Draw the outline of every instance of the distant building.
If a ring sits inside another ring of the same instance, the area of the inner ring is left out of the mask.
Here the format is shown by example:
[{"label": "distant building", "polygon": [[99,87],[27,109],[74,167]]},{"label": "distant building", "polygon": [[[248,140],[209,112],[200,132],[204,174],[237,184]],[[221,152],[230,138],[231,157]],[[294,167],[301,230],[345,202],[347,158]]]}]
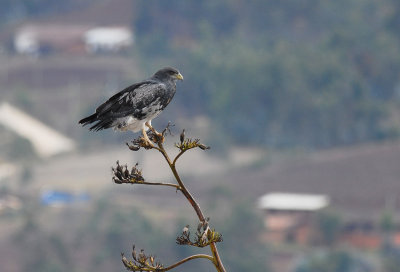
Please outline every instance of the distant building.
[{"label": "distant building", "polygon": [[47,158],[64,152],[68,152],[74,150],[76,145],[75,145],[74,141],[51,128],[26,113],[7,103],[2,103],[0,106],[0,124],[22,137],[30,141],[38,156],[43,158]]},{"label": "distant building", "polygon": [[315,212],[328,206],[329,204],[329,197],[325,195],[287,193],[273,192],[260,197],[258,201],[258,207],[265,212],[264,224],[266,228],[265,239],[269,242],[283,243],[286,242],[294,242],[302,244],[307,244],[312,240],[313,224],[313,217]]},{"label": "distant building", "polygon": [[[328,241],[321,234],[322,226],[318,225],[316,214],[324,214],[319,210],[324,202],[324,198],[317,198],[312,201],[306,199],[302,200],[297,195],[309,194],[329,197],[329,210],[333,212],[340,222],[335,237],[335,243],[362,249],[375,250],[380,248],[387,242],[400,246],[400,141],[387,142],[387,143],[364,145],[321,152],[298,159],[275,164],[265,168],[247,178],[248,182],[260,185],[252,193],[259,198],[259,207],[264,210],[266,228],[263,238],[268,242],[286,243],[284,242],[320,244]],[[258,192],[262,187],[268,194],[263,196]],[[292,192],[289,196],[278,192]]]},{"label": "distant building", "polygon": [[58,53],[73,54],[77,55],[81,54],[92,53],[107,52],[116,53],[133,45],[133,35],[131,31],[128,27],[121,26],[113,27],[95,27],[88,25],[74,25],[68,24],[64,25],[50,24],[33,24],[26,25],[17,30],[14,36],[14,49],[18,54],[38,56],[43,55],[50,54],[54,52]]},{"label": "distant building", "polygon": [[15,50],[18,54],[33,55],[37,56],[49,54],[53,52],[63,53],[86,54],[86,49],[83,38],[84,34],[92,27],[87,25],[64,25],[42,24],[33,24],[31,25],[26,25],[22,27],[15,33],[14,40],[14,46]]},{"label": "distant building", "polygon": [[[266,242],[279,244],[288,243],[292,243],[306,245],[321,243],[320,231],[316,222],[316,213],[322,209],[330,206],[330,200],[328,196],[324,195],[289,193],[278,193],[272,192],[260,197],[258,201],[258,207],[264,211],[264,220],[265,232],[263,238]],[[352,218],[346,217],[339,228],[338,232],[337,243],[344,243],[358,248],[367,249],[377,249],[382,246],[384,237],[387,237],[376,224],[376,223],[370,220],[356,217]],[[400,245],[400,229],[396,223],[390,236],[393,244]]]},{"label": "distant building", "polygon": [[108,52],[118,52],[130,47],[133,45],[133,37],[132,33],[129,28],[123,27],[101,27],[97,28],[94,28],[87,31],[84,36],[85,46],[86,44],[86,50],[91,53]]}]

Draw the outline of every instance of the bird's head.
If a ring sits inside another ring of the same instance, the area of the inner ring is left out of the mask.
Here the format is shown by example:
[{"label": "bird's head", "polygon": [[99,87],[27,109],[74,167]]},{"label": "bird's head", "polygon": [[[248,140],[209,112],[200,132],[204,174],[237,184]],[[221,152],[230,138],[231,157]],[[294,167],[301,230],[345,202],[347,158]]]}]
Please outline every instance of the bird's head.
[{"label": "bird's head", "polygon": [[163,81],[167,80],[171,80],[175,81],[179,80],[183,80],[183,76],[182,75],[177,69],[171,67],[168,67],[161,69],[155,73],[153,77]]}]

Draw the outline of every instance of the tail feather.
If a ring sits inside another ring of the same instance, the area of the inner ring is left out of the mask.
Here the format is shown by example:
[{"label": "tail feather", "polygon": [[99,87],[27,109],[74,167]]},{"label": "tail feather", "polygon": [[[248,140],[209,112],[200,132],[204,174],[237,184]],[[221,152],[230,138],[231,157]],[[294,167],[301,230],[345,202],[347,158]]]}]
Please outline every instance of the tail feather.
[{"label": "tail feather", "polygon": [[84,126],[88,124],[92,123],[98,120],[97,118],[97,114],[95,113],[79,121],[79,124],[82,124]]},{"label": "tail feather", "polygon": [[94,130],[97,131],[105,129],[112,127],[113,121],[109,119],[105,119],[101,120],[98,120],[100,121],[91,127],[90,126],[90,130]]},{"label": "tail feather", "polygon": [[89,116],[79,121],[79,124],[81,124],[84,126],[88,125],[89,124],[94,124],[88,129],[91,130],[97,131],[109,128],[113,126],[113,119],[102,116],[100,118],[96,113],[94,114]]}]

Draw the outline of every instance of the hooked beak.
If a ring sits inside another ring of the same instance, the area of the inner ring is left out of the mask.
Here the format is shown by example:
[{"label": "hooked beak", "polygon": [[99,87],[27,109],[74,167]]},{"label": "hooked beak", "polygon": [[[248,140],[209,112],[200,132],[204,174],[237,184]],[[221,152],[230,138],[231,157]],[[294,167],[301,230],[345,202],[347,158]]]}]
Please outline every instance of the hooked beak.
[{"label": "hooked beak", "polygon": [[175,77],[179,80],[183,80],[184,79],[181,73],[178,73]]}]

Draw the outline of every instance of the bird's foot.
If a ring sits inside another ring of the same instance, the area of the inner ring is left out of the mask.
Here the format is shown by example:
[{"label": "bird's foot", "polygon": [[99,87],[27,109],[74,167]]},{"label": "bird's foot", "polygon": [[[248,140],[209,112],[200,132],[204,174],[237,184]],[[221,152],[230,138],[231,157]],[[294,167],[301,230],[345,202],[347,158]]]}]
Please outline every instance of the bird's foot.
[{"label": "bird's foot", "polygon": [[140,137],[135,139],[130,143],[126,143],[129,149],[133,151],[138,151],[140,148],[151,149],[156,147],[154,145],[148,138],[147,141],[145,137]]},{"label": "bird's foot", "polygon": [[146,149],[150,149],[155,147],[153,143],[149,140],[147,140],[143,138],[142,137],[143,142],[142,140],[142,146]]},{"label": "bird's foot", "polygon": [[159,142],[160,140],[162,144],[164,142],[164,138],[163,134],[154,129],[149,122],[146,122],[145,125],[149,128],[151,132],[151,136],[153,136],[154,143],[155,142]]},{"label": "bird's foot", "polygon": [[160,140],[163,142],[164,140],[163,134],[157,131],[153,128],[151,131],[152,133],[155,137],[157,141]]},{"label": "bird's foot", "polygon": [[152,142],[149,138],[144,128],[142,128],[142,131],[143,137],[139,139],[142,141],[140,141],[142,146],[147,149],[153,148],[155,147]]},{"label": "bird's foot", "polygon": [[141,139],[143,139],[142,145],[143,143],[143,147],[147,149],[154,148],[154,144],[152,142],[149,138],[147,134],[145,133],[142,135],[145,136]]},{"label": "bird's foot", "polygon": [[147,138],[149,137],[141,137],[137,139],[136,144],[137,147],[139,147],[135,149],[129,148],[135,151],[139,149],[141,147],[145,148],[146,149],[150,149],[155,148],[154,144]]}]

